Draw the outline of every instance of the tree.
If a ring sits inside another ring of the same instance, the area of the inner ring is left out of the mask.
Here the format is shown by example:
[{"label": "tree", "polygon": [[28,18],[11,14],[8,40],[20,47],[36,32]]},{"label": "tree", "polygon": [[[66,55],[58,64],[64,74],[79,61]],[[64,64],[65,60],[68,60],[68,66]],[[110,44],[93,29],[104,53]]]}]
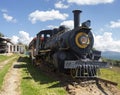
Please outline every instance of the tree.
[{"label": "tree", "polygon": [[0,37],[4,37],[4,33],[3,35],[0,31]]}]

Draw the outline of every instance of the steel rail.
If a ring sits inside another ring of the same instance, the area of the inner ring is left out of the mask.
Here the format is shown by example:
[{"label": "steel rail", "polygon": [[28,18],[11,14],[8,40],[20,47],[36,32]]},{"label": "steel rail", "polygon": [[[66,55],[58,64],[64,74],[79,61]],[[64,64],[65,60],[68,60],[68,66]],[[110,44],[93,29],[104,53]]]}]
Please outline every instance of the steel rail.
[{"label": "steel rail", "polygon": [[109,84],[111,84],[115,86],[119,85],[118,84],[118,83],[108,80],[100,78],[97,77],[96,80],[97,83],[99,83],[99,81],[106,83],[107,86],[107,82]]}]

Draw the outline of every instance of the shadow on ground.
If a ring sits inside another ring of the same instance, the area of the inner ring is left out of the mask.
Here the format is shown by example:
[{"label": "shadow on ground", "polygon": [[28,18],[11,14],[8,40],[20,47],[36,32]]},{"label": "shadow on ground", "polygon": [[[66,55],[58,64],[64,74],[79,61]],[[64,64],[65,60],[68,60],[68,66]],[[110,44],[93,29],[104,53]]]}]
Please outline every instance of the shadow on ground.
[{"label": "shadow on ground", "polygon": [[61,82],[62,81],[58,79],[60,78],[53,77],[56,75],[53,74],[52,76],[50,72],[50,74],[46,72],[42,71],[41,71],[39,67],[36,67],[32,64],[31,63],[30,59],[26,56],[24,57],[19,57],[18,62],[21,62],[21,64],[16,64],[15,63],[14,68],[19,68],[17,69],[22,68],[23,68],[23,69],[25,72],[26,73],[29,75],[30,73],[31,77],[27,76],[28,77],[23,77],[23,79],[28,80],[32,79],[36,82],[39,82],[41,84],[47,84],[55,82],[54,84],[48,87],[49,88],[62,87],[65,85]]}]

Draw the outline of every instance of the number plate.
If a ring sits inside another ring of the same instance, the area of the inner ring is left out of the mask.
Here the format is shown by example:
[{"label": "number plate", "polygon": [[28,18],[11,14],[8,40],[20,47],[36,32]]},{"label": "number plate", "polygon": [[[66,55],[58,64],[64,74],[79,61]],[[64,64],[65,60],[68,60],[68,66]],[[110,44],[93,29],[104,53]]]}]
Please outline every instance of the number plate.
[{"label": "number plate", "polygon": [[67,68],[65,69],[70,68],[71,69],[72,68],[76,68],[76,67],[81,65],[79,64],[78,61],[65,61],[64,68]]}]

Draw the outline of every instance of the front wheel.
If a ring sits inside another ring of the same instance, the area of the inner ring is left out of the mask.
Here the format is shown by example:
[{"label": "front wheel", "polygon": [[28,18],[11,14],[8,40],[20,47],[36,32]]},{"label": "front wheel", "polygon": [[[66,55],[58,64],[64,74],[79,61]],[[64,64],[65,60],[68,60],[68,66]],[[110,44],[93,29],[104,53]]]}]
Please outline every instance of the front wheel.
[{"label": "front wheel", "polygon": [[76,68],[74,69],[70,69],[70,74],[72,78],[76,78],[77,76],[78,69]]}]

